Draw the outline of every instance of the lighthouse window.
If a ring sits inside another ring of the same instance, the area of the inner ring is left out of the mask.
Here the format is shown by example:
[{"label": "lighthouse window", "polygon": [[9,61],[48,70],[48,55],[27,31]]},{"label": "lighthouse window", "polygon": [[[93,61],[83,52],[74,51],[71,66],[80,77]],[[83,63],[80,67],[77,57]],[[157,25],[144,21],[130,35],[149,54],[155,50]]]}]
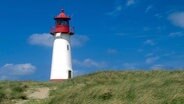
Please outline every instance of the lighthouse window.
[{"label": "lighthouse window", "polygon": [[67,50],[69,50],[69,45],[67,45]]},{"label": "lighthouse window", "polygon": [[57,25],[61,25],[62,21],[61,23],[61,20],[57,20],[56,23]]},{"label": "lighthouse window", "polygon": [[62,23],[60,24],[64,25],[68,25],[69,24],[68,21],[62,21]]}]

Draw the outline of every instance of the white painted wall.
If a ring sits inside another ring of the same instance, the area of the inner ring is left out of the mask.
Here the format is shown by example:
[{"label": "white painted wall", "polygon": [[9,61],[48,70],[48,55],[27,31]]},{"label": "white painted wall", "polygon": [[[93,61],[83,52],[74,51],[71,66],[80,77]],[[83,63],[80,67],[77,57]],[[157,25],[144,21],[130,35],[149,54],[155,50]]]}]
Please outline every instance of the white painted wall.
[{"label": "white painted wall", "polygon": [[[68,71],[71,70],[72,74],[73,77],[73,73],[71,59],[71,49],[70,40],[70,36],[69,34],[57,33],[55,35],[55,38],[53,46],[53,51],[52,60],[51,71],[50,80],[57,79],[68,79]],[[68,51],[67,46],[68,44],[69,49]]]}]

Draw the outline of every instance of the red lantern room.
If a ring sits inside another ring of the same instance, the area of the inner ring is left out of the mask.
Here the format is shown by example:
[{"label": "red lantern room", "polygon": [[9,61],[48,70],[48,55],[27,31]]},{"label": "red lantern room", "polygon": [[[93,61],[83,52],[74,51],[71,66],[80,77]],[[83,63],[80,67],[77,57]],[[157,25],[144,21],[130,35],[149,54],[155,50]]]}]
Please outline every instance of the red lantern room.
[{"label": "red lantern room", "polygon": [[55,33],[63,33],[71,35],[75,34],[73,33],[73,29],[71,27],[70,29],[69,21],[71,18],[65,14],[63,8],[61,12],[59,15],[54,18],[54,19],[56,22],[55,23],[55,27],[52,28],[51,33],[53,35],[55,35]]}]

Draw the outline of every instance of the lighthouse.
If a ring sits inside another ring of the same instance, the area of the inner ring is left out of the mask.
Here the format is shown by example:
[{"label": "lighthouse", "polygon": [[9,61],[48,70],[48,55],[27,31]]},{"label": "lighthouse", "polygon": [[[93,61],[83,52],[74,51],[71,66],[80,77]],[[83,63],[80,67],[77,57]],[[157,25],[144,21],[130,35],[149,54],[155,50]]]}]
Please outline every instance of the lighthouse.
[{"label": "lighthouse", "polygon": [[52,60],[51,68],[50,79],[52,81],[61,81],[69,79],[73,77],[72,63],[71,60],[71,45],[70,38],[74,33],[72,28],[70,28],[69,22],[71,18],[65,14],[64,10],[62,10],[60,14],[55,17],[54,18],[55,22],[55,26],[53,27],[51,31],[51,35],[53,35],[54,39],[53,47]]}]

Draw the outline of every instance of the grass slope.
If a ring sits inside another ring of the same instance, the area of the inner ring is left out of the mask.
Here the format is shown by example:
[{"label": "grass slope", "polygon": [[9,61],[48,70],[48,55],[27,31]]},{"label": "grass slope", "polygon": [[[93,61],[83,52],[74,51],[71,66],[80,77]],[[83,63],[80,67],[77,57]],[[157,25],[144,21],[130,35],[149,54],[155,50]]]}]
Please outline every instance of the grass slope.
[{"label": "grass slope", "polygon": [[[25,103],[28,104],[184,104],[184,71],[123,71],[117,72],[113,71],[109,72],[100,72],[74,78],[74,79],[66,81],[62,83],[49,83],[51,82],[44,83],[26,82],[0,82],[0,103],[10,101],[17,99],[27,99],[23,92],[31,87],[38,86],[36,87],[42,86],[46,86],[54,89],[50,91],[50,97],[46,99],[42,100],[31,100]],[[10,86],[12,83],[16,84],[20,87],[22,85],[24,90],[17,93],[24,95],[20,96],[14,98],[14,95],[7,97],[6,93],[2,94],[3,89],[10,88],[7,92],[14,92],[14,87]]]}]

